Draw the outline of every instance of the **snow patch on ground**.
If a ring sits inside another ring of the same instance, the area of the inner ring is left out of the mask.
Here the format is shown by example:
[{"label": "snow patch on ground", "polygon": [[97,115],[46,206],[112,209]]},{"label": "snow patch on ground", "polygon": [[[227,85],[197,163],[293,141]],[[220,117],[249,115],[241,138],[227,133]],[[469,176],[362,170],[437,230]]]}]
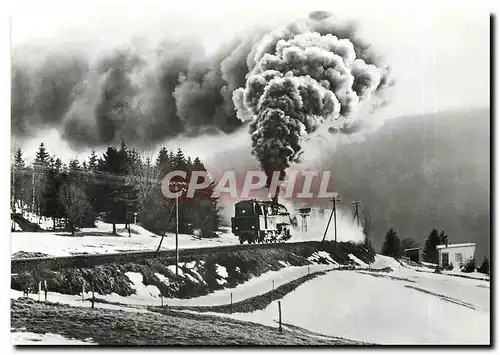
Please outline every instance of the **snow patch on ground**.
[{"label": "snow patch on ground", "polygon": [[353,254],[349,254],[348,256],[350,260],[351,260],[357,264],[358,266],[363,267],[368,267],[368,264],[367,264],[358,258],[354,255]]},{"label": "snow patch on ground", "polygon": [[326,260],[328,264],[339,265],[335,260],[333,260],[330,254],[324,251],[317,251],[319,252],[315,252],[309,257],[306,259],[308,260],[315,263],[319,263],[321,259],[325,259]]},{"label": "snow patch on ground", "polygon": [[144,285],[143,280],[143,276],[141,273],[133,272],[126,272],[125,275],[133,282],[133,287],[136,291],[136,296],[141,299],[147,299],[151,297],[156,298],[160,296],[160,290],[156,286],[150,285]]},{"label": "snow patch on ground", "polygon": [[[176,266],[174,265],[168,265],[167,267],[175,276],[176,272]],[[182,277],[184,276],[184,273],[181,268],[179,264],[178,271],[178,275]]]},{"label": "snow patch on ground", "polygon": [[191,271],[191,272],[198,281],[204,284],[206,284],[206,282],[203,278],[198,272],[197,270],[193,269],[189,271]]},{"label": "snow patch on ground", "polygon": [[218,275],[217,279],[216,279],[219,285],[222,285],[227,283],[227,277],[229,276],[225,267],[218,264],[215,264],[216,274]]},{"label": "snow patch on ground", "polygon": [[165,276],[164,275],[159,273],[155,273],[154,275],[163,283],[168,286],[170,283],[170,279]]},{"label": "snow patch on ground", "polygon": [[195,278],[189,274],[188,275],[187,273],[183,275],[192,282],[195,283],[199,283],[199,281]]},{"label": "snow patch on ground", "polygon": [[83,341],[75,339],[70,339],[58,334],[48,333],[42,334],[29,332],[19,331],[11,331],[11,343],[14,345],[98,345],[90,339]]},{"label": "snow patch on ground", "polygon": [[370,265],[372,267],[370,268],[381,269],[388,267],[389,267],[394,270],[401,268],[403,266],[397,261],[391,257],[379,254],[376,254],[374,258],[374,262]]}]

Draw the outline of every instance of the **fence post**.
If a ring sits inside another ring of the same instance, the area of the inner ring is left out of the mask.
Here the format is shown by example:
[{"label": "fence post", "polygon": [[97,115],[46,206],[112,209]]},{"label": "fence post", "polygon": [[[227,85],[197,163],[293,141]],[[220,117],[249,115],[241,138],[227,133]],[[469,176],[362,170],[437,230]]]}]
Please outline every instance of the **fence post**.
[{"label": "fence post", "polygon": [[233,310],[233,294],[231,291],[230,296],[231,311],[232,314]]},{"label": "fence post", "polygon": [[272,289],[274,292],[275,286],[275,282],[273,279],[272,284]]},{"label": "fence post", "polygon": [[45,279],[44,281],[44,291],[45,301],[47,301],[47,293],[48,295],[47,283]]},{"label": "fence post", "polygon": [[41,280],[39,280],[38,285],[38,297],[39,295],[38,300],[39,301],[41,301]]},{"label": "fence post", "polygon": [[279,332],[282,332],[282,316],[281,305],[281,301],[278,301],[279,318]]},{"label": "fence post", "polygon": [[160,292],[161,305],[163,308],[163,297],[161,293]]},{"label": "fence post", "polygon": [[310,273],[310,266],[308,266],[308,276]]},{"label": "fence post", "polygon": [[84,286],[84,282],[82,282],[82,297],[81,295],[82,299],[82,303],[84,300],[85,289]]},{"label": "fence post", "polygon": [[94,290],[94,284],[92,284],[92,299],[91,301],[92,303],[91,307],[93,310],[94,306],[95,299]]}]

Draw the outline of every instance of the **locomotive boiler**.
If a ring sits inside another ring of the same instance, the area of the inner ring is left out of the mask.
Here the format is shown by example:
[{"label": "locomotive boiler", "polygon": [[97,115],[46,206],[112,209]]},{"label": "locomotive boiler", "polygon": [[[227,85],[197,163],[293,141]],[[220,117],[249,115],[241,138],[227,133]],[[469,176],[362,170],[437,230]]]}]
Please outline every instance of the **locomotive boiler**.
[{"label": "locomotive boiler", "polygon": [[283,241],[287,240],[291,238],[291,222],[290,215],[285,206],[278,203],[276,199],[269,201],[261,201],[254,199],[241,201],[235,204],[235,215],[231,219],[231,225],[233,234],[239,237],[240,245],[246,241],[250,244],[255,243],[269,243]]}]

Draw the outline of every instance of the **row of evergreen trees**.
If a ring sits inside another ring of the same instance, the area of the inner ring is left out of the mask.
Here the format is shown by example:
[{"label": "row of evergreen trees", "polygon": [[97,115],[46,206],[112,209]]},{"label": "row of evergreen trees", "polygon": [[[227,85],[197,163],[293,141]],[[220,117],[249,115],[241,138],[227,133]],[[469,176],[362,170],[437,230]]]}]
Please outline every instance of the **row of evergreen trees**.
[{"label": "row of evergreen trees", "polygon": [[[385,237],[381,250],[381,254],[397,258],[399,258],[404,255],[405,248],[406,249],[416,248],[420,246],[413,238],[407,238],[400,240],[396,231],[392,228],[390,228]],[[437,264],[439,263],[439,254],[437,249],[437,245],[448,244],[448,235],[446,235],[444,231],[439,232],[437,229],[433,229],[425,241],[423,249],[423,260],[426,262]],[[489,261],[486,257],[477,271],[487,274],[490,272]],[[464,268],[468,273],[476,270],[475,261],[471,259]]]},{"label": "row of evergreen trees", "polygon": [[[59,158],[48,153],[43,143],[40,144],[36,157],[32,164],[27,163],[20,148],[15,149],[11,170],[11,201],[13,209],[17,207],[52,219],[54,229],[60,228],[61,224],[73,232],[79,227],[93,227],[97,216],[113,225],[112,233],[116,235],[116,224],[124,224],[130,230],[130,224],[137,220],[147,229],[158,234],[175,231],[175,220],[169,217],[173,209],[174,201],[164,199],[161,195],[160,181],[162,176],[173,170],[186,171],[189,180],[191,171],[207,171],[200,158],[187,158],[181,148],[174,152],[162,147],[154,162],[148,157],[141,156],[137,150],[131,149],[122,141],[120,147],[109,146],[100,158],[93,150],[87,160],[81,162],[77,159],[70,161],[67,166]],[[210,237],[219,227],[219,218],[216,199],[207,198],[214,186],[210,186],[206,195],[192,203],[181,203],[179,210],[179,233],[191,233],[195,230],[200,231],[202,237]]]}]

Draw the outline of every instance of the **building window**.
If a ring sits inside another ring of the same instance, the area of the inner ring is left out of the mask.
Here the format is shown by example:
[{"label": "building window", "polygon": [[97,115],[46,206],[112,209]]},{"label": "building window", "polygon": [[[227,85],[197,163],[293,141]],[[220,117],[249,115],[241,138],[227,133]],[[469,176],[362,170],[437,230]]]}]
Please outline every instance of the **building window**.
[{"label": "building window", "polygon": [[463,258],[462,259],[462,254],[460,253],[456,253],[455,256],[455,260],[458,264],[462,264]]}]

